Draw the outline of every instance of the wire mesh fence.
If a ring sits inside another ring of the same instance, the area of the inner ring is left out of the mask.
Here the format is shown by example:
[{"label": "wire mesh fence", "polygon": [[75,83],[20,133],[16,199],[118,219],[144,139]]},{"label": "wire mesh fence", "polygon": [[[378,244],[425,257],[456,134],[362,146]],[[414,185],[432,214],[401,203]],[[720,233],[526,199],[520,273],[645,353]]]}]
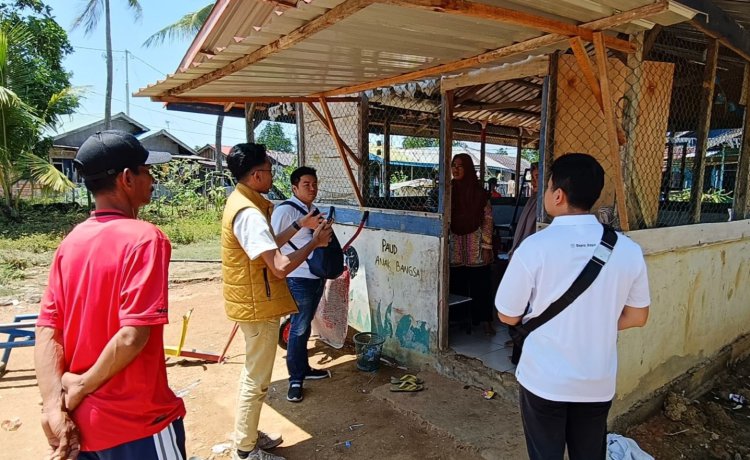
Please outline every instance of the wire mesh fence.
[{"label": "wire mesh fence", "polygon": [[[603,221],[633,230],[638,229],[728,220],[732,202],[744,111],[740,102],[744,66],[725,49],[721,49],[716,80],[716,91],[712,100],[710,128],[706,133],[707,149],[702,166],[695,158],[700,155],[701,118],[708,109],[701,107],[706,65],[706,38],[688,26],[663,29],[642,44],[646,53],[642,63],[635,55],[625,56],[610,53],[607,57],[607,70],[614,107],[617,144],[614,150],[607,129],[607,122],[596,92],[579,62],[589,59],[593,68],[599,67],[591,47],[582,56],[572,52],[559,56],[557,72],[556,111],[552,133],[551,159],[572,152],[586,152],[598,158],[606,173],[605,189],[595,208]],[[704,178],[700,195],[692,189],[700,187],[698,177],[701,170]]]}]

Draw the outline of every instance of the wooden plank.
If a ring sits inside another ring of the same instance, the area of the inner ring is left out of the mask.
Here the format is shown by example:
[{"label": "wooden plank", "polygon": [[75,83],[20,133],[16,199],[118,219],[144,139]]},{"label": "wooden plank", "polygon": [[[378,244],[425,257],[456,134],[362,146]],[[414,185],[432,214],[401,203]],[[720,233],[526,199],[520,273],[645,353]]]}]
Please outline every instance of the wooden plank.
[{"label": "wooden plank", "polygon": [[[588,41],[593,41],[593,31],[580,26],[553,19],[546,18],[517,10],[465,0],[379,0],[380,3],[391,4],[409,8],[450,14],[458,16],[489,20],[500,23],[524,27],[549,33],[572,36],[579,36]],[[631,44],[625,40],[612,37],[604,37],[605,43],[610,48],[626,52],[632,52]]]},{"label": "wooden plank", "polygon": [[441,111],[440,140],[441,154],[439,158],[439,198],[438,211],[442,218],[440,282],[439,286],[440,292],[438,310],[438,349],[447,351],[449,344],[449,305],[450,253],[450,224],[451,202],[451,170],[450,166],[452,157],[454,91],[448,91],[441,94]]},{"label": "wooden plank", "polygon": [[463,87],[480,85],[535,76],[543,76],[548,74],[549,58],[546,56],[542,56],[516,63],[507,64],[491,69],[482,69],[465,73],[465,74],[444,78],[441,83],[441,91],[446,91]]},{"label": "wooden plank", "polygon": [[358,178],[364,202],[367,203],[369,195],[369,167],[362,167],[362,165],[369,165],[369,134],[368,130],[369,122],[369,101],[366,95],[364,93],[360,94],[358,129],[359,137],[358,135],[359,171]]},{"label": "wooden plank", "polygon": [[[294,103],[317,102],[320,97],[296,96],[289,97],[281,96],[247,97],[239,96],[187,96],[155,96],[150,99],[155,102],[176,103],[210,103],[223,106],[227,103]],[[359,101],[359,97],[332,97],[327,99],[330,103],[341,102],[355,102]]]},{"label": "wooden plank", "polygon": [[719,49],[719,42],[715,38],[709,40],[707,49],[701,95],[695,155],[693,161],[693,178],[690,197],[691,203],[691,209],[690,218],[692,223],[700,223],[701,215],[701,209],[705,170],[705,158],[708,145],[708,140],[712,114]]},{"label": "wooden plank", "polygon": [[606,48],[600,32],[594,33],[594,43],[602,97],[604,117],[607,129],[608,143],[615,176],[613,179],[615,187],[615,191],[617,202],[617,209],[622,231],[628,231],[630,227],[628,217],[625,194],[623,173],[619,150],[619,143],[617,139],[617,121],[614,109],[614,103],[610,89],[607,67],[608,62]]},{"label": "wooden plank", "polygon": [[593,93],[596,100],[602,110],[604,110],[603,107],[602,95],[599,81],[594,71],[594,69],[588,54],[585,49],[582,40],[578,37],[574,37],[569,40],[573,52],[579,67],[584,77]]},{"label": "wooden plank", "polygon": [[364,202],[361,193],[351,169],[351,167],[347,157],[347,153],[343,146],[344,144],[337,131],[332,114],[331,113],[325,98],[321,97],[320,100],[321,107],[328,123],[329,131],[333,139],[339,153],[339,155],[344,164],[344,168],[356,197],[360,206],[364,206]]},{"label": "wooden plank", "polygon": [[391,121],[387,114],[383,126],[383,134],[384,138],[383,147],[383,175],[382,180],[384,187],[384,193],[386,198],[390,197],[390,165],[391,141],[390,136]]},{"label": "wooden plank", "polygon": [[320,16],[308,22],[297,29],[273,42],[222,67],[180,85],[167,91],[167,95],[174,96],[189,91],[236,72],[251,64],[262,60],[275,53],[292,47],[318,32],[322,31],[374,3],[376,0],[347,0]]},{"label": "wooden plank", "polygon": [[517,142],[517,152],[515,170],[515,184],[514,197],[516,197],[516,203],[518,203],[520,198],[521,171],[522,150],[523,144],[522,132],[519,128],[518,136],[516,140]]},{"label": "wooden plank", "polygon": [[350,157],[353,162],[359,166],[361,165],[360,161],[357,157],[345,142],[339,137],[337,131],[331,132],[328,122],[324,116],[312,103],[307,103],[308,107],[328,131],[330,135],[338,137],[341,144]]},{"label": "wooden plank", "polygon": [[[746,219],[750,217],[750,192],[749,188],[750,184],[750,106],[745,105],[744,124],[742,138],[742,144],[739,156],[736,178],[733,209],[734,219]],[[750,92],[750,64],[746,64],[744,72],[743,92]]]},{"label": "wooden plank", "polygon": [[[555,45],[568,40],[569,36],[558,34],[550,34],[531,39],[483,53],[476,56],[396,76],[341,88],[313,95],[329,97],[352,94],[380,87],[385,87],[453,72],[475,67],[508,57],[532,51],[539,48]],[[659,1],[654,3],[623,12],[609,17],[582,24],[580,27],[593,30],[602,30],[618,26],[633,21],[650,17],[668,10],[668,1]]]},{"label": "wooden plank", "polygon": [[502,110],[541,105],[542,101],[542,98],[531,99],[518,101],[510,101],[493,104],[463,104],[458,108],[454,110],[454,113],[460,113],[482,111],[502,111]]}]

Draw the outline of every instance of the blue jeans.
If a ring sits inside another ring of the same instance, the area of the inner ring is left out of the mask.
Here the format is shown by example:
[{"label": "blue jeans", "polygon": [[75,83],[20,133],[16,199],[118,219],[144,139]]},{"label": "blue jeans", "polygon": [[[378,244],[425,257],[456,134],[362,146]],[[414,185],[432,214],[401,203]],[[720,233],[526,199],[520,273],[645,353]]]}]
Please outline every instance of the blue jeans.
[{"label": "blue jeans", "polygon": [[291,325],[287,347],[287,365],[290,383],[302,383],[306,374],[310,369],[308,359],[307,343],[311,333],[311,323],[321,299],[325,283],[323,279],[315,279],[291,277],[286,279],[290,292],[298,307],[298,313],[291,315]]}]

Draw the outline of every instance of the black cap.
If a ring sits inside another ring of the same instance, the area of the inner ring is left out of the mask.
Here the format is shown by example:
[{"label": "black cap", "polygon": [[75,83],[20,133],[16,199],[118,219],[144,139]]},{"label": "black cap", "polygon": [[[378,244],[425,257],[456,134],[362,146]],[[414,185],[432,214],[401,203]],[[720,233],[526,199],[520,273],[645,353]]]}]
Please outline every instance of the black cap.
[{"label": "black cap", "polygon": [[127,168],[135,168],[142,165],[157,164],[165,163],[171,160],[171,155],[166,152],[147,151],[139,141],[133,135],[123,131],[111,130],[96,133],[88,138],[80,147],[74,160],[77,170],[85,179],[94,180],[117,174]]}]

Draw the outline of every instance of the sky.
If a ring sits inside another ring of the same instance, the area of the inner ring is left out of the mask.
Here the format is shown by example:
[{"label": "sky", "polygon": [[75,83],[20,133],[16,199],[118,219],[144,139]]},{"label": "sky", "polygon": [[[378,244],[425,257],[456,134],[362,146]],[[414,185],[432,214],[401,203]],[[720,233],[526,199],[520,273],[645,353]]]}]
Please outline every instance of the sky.
[{"label": "sky", "polygon": [[[193,39],[165,43],[160,46],[148,48],[141,46],[150,36],[188,13],[195,11],[208,4],[212,0],[141,0],[142,16],[140,20],[136,20],[132,11],[128,9],[126,0],[111,0],[112,35],[114,79],[113,86],[112,115],[126,111],[126,98],[130,97],[130,116],[154,131],[165,129],[191,147],[199,147],[215,143],[215,130],[216,116],[166,110],[163,103],[153,102],[148,98],[132,97],[126,93],[125,50],[130,52],[128,71],[130,94],[165,77],[169,73],[174,73]],[[75,87],[83,87],[84,91],[80,106],[74,115],[64,117],[55,134],[68,131],[104,118],[106,74],[104,19],[89,36],[84,33],[83,27],[71,31],[75,18],[81,14],[86,0],[44,0],[51,8],[56,21],[68,32],[69,41],[75,50],[63,60],[65,68],[72,73],[71,84]],[[231,145],[245,141],[244,118],[225,117],[222,139],[223,145]],[[285,133],[296,144],[295,126],[282,123]],[[499,146],[488,145],[487,152],[495,152]],[[395,136],[392,145],[400,146],[400,136]],[[515,147],[505,146],[509,153],[515,156]],[[477,150],[480,146],[476,143],[468,143],[468,147]],[[256,136],[262,128],[262,124],[256,131]]]},{"label": "sky", "polygon": [[[112,46],[115,51],[113,65],[114,71],[112,114],[126,111],[125,70],[125,49],[132,53],[129,62],[129,85],[131,94],[175,71],[192,41],[166,42],[159,47],[146,48],[141,46],[149,36],[188,13],[195,11],[208,4],[211,0],[140,0],[143,11],[141,20],[136,21],[125,0],[111,0],[112,18]],[[52,10],[56,21],[66,30],[74,51],[64,61],[65,68],[72,73],[71,85],[85,88],[83,99],[76,113],[72,117],[63,116],[63,123],[56,131],[60,133],[103,119],[104,111],[106,80],[105,39],[103,18],[91,35],[84,35],[83,27],[71,31],[72,23],[82,10],[85,4],[84,0],[45,0]],[[166,110],[163,103],[151,102],[149,98],[130,97],[130,116],[154,131],[166,128],[174,135],[191,147],[214,143],[216,116]],[[222,144],[231,145],[245,141],[244,119],[226,117],[224,124]]]}]

